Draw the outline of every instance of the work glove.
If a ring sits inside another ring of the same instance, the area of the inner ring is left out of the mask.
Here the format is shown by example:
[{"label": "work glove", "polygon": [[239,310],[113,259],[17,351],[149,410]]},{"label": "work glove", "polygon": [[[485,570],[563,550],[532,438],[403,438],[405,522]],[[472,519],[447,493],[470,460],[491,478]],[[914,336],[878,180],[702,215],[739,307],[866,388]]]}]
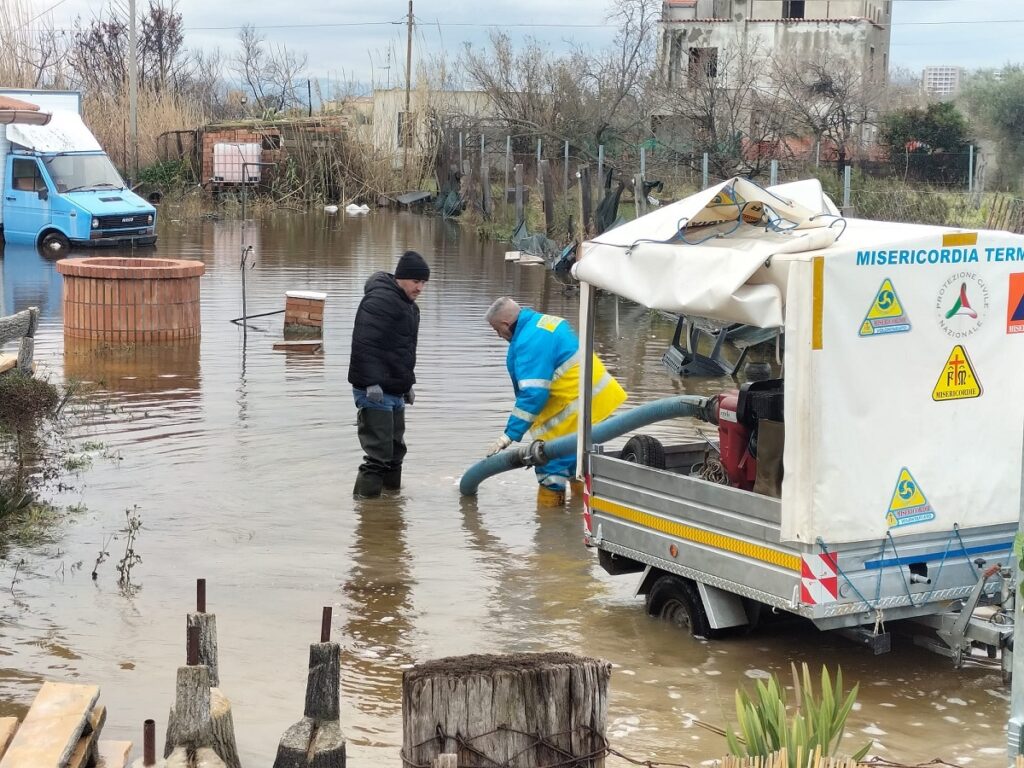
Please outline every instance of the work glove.
[{"label": "work glove", "polygon": [[503,433],[491,446],[488,451],[487,456],[491,456],[500,452],[512,444],[513,440]]},{"label": "work glove", "polygon": [[384,394],[380,385],[372,385],[366,388],[367,397],[371,401],[379,404],[384,402]]},{"label": "work glove", "polygon": [[405,403],[409,405],[413,405],[415,401],[415,394],[414,390],[411,386],[409,390],[404,396]]}]

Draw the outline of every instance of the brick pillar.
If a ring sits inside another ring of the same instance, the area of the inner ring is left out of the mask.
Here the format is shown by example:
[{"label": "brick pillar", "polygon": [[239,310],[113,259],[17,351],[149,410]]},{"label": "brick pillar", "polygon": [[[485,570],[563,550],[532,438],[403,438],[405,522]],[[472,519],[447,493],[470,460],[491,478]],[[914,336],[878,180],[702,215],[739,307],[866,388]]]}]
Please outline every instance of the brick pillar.
[{"label": "brick pillar", "polygon": [[313,291],[286,291],[285,331],[312,332],[322,333],[324,310],[327,294]]}]

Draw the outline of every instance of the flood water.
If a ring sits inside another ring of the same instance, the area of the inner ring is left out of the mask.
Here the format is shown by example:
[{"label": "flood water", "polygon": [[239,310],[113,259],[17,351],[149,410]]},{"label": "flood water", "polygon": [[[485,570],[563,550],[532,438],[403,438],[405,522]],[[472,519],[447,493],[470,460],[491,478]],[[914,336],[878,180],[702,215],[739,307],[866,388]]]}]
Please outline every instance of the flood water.
[{"label": "flood water", "polygon": [[[645,616],[634,576],[608,577],[581,542],[580,509],[538,510],[533,472],[516,472],[486,481],[476,500],[460,500],[456,479],[500,433],[513,398],[504,365],[505,346],[481,319],[492,299],[503,294],[576,323],[578,297],[544,269],[505,264],[501,244],[482,243],[450,223],[413,215],[377,213],[358,218],[295,215],[248,225],[243,237],[255,247],[256,267],[247,273],[249,314],[283,309],[285,290],[310,289],[328,293],[323,356],[272,351],[283,316],[259,319],[247,334],[228,321],[242,313],[239,257],[243,235],[239,222],[165,223],[156,254],[204,261],[202,345],[150,350],[89,351],[63,345],[59,277],[53,264],[30,249],[8,246],[3,255],[0,316],[35,304],[44,312],[36,350],[41,372],[99,383],[97,398],[106,401],[80,429],[82,439],[104,444],[61,503],[84,505],[46,543],[7,549],[0,573],[0,714],[22,714],[44,678],[97,683],[109,713],[104,737],[141,741],[143,719],[156,718],[161,744],[177,666],[185,662],[184,614],[194,608],[195,578],[207,578],[209,610],[218,616],[221,687],[232,701],[241,756],[248,765],[270,765],[282,732],[302,716],[308,644],[319,640],[321,606],[334,606],[334,639],[342,644],[342,722],[353,768],[400,765],[402,669],[415,662],[455,654],[563,650],[605,658],[614,664],[608,732],[614,747],[636,758],[699,764],[725,754],[724,739],[694,724],[694,718],[719,726],[734,721],[734,688],[774,671],[789,680],[789,662],[840,665],[847,679],[861,683],[860,704],[849,720],[849,750],[873,737],[876,755],[906,763],[936,758],[978,766],[1003,765],[1008,696],[996,668],[952,669],[949,662],[896,637],[894,652],[878,658],[847,640],[801,626],[767,628],[715,642],[701,642]],[[361,458],[347,373],[351,326],[364,281],[375,270],[392,270],[398,254],[409,247],[421,251],[433,268],[421,300],[417,401],[407,413],[409,453],[401,495],[353,502],[350,489]],[[674,329],[670,321],[611,297],[599,299],[598,351],[636,404],[677,392],[711,393],[730,381],[672,379],[659,362]],[[115,567],[124,552],[125,510],[137,506],[143,524],[134,549],[143,559],[132,572],[133,591],[119,589]],[[692,434],[693,424],[661,425],[655,435]],[[94,582],[89,573],[105,543],[110,554]]]}]

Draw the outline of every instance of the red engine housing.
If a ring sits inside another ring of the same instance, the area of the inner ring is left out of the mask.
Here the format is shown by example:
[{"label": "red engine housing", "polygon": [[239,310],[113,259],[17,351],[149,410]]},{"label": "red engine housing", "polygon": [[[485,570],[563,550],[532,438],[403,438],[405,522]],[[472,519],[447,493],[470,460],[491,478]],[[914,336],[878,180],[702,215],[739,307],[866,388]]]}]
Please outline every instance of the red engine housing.
[{"label": "red engine housing", "polygon": [[717,422],[719,433],[719,448],[721,460],[731,486],[749,491],[753,488],[757,472],[756,459],[749,453],[750,429],[738,420],[738,409],[739,393],[737,389],[718,394]]}]

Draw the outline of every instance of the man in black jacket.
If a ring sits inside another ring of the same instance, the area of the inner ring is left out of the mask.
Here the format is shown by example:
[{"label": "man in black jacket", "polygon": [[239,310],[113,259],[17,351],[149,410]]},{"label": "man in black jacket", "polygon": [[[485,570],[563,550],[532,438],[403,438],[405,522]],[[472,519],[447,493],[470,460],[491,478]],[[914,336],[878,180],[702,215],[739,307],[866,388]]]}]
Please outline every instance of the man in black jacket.
[{"label": "man in black jacket", "polygon": [[404,407],[414,403],[416,349],[419,324],[419,309],[415,302],[429,278],[429,267],[421,255],[409,250],[400,259],[393,275],[383,272],[376,273],[365,283],[364,294],[355,317],[349,375],[358,412],[358,434],[365,456],[358,472],[353,493],[359,497],[378,497],[383,489],[396,490],[401,486],[402,462],[407,450],[404,440],[405,420]]}]

